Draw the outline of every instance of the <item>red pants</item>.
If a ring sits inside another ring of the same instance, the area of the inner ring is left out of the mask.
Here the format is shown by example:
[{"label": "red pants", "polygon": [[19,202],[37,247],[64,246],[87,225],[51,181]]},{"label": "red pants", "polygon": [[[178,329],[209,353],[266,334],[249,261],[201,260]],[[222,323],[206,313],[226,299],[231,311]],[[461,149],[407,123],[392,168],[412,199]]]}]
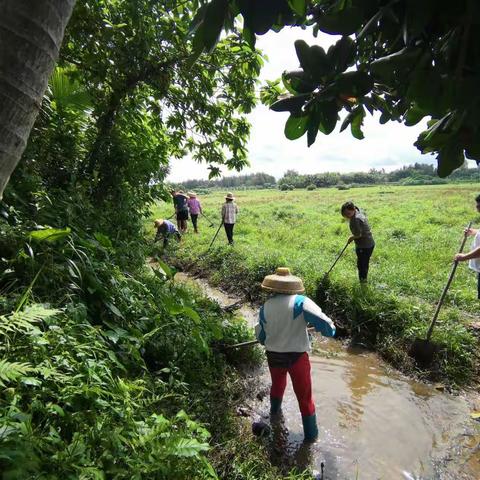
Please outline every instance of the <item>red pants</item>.
[{"label": "red pants", "polygon": [[315,414],[315,407],[312,395],[310,367],[309,357],[306,351],[298,359],[290,368],[275,368],[269,367],[272,380],[272,384],[270,396],[282,400],[287,382],[287,371],[290,376],[292,381],[292,385],[297,398],[302,416],[309,416]]}]

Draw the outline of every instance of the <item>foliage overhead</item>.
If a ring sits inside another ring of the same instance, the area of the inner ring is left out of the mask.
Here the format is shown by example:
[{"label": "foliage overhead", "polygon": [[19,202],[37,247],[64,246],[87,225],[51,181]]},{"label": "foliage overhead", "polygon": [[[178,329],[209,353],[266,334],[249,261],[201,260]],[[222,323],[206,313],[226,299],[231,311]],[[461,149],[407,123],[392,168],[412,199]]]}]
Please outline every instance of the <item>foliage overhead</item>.
[{"label": "foliage overhead", "polygon": [[[438,163],[438,175],[444,177],[463,164],[465,157],[480,162],[480,94],[477,87],[480,76],[480,4],[474,0],[461,0],[454,2],[443,0],[291,0],[281,1],[213,0],[201,8],[193,25],[207,25],[218,30],[223,26],[227,30],[233,25],[232,18],[240,14],[245,25],[243,33],[250,45],[255,45],[255,36],[290,25],[311,26],[315,37],[319,31],[341,37],[328,51],[317,45],[310,46],[302,40],[296,40],[295,46],[301,69],[283,74],[281,82],[268,82],[261,99],[274,110],[291,112],[284,131],[288,139],[296,139],[307,133],[308,145],[314,144],[318,131],[328,135],[335,129],[341,113],[346,115],[339,130],[350,127],[353,137],[363,139],[362,124],[367,112],[380,114],[380,123],[395,121],[411,126],[428,117],[428,128],[420,134],[414,145],[423,153],[435,153]],[[212,45],[198,31],[195,40],[204,48],[212,49]]]},{"label": "foliage overhead", "polygon": [[[261,66],[261,58],[235,30],[219,42],[214,52],[201,56],[194,65],[191,60],[194,47],[189,40],[188,29],[199,2],[194,1],[182,2],[170,0],[130,0],[123,2],[97,1],[78,4],[70,22],[61,56],[61,63],[79,66],[78,73],[94,100],[93,116],[95,127],[80,174],[89,179],[96,174],[127,178],[129,182],[145,171],[150,172],[160,159],[166,164],[169,157],[181,157],[188,153],[195,159],[210,164],[212,173],[217,175],[219,166],[223,165],[240,170],[246,163],[245,145],[249,131],[249,125],[241,113],[247,113],[254,107],[254,85]],[[135,147],[135,155],[126,156],[112,148],[112,144],[119,143]],[[104,178],[102,188],[109,186]]]}]

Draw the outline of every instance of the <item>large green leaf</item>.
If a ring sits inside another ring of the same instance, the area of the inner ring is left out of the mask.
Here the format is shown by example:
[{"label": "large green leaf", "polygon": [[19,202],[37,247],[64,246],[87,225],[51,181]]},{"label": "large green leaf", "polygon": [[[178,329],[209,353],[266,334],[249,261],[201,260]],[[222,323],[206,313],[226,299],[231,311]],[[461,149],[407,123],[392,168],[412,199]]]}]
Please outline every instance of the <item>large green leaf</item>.
[{"label": "large green leaf", "polygon": [[311,75],[313,79],[319,81],[325,76],[331,73],[332,67],[330,62],[325,51],[322,47],[317,45],[312,45],[309,50],[309,70],[306,72]]},{"label": "large green leaf", "polygon": [[319,129],[321,118],[321,114],[318,109],[314,109],[313,111],[309,113],[307,127],[307,142],[308,148],[315,142]]},{"label": "large green leaf", "polygon": [[256,1],[248,0],[242,0],[238,2],[240,10],[244,18],[245,24],[247,26],[254,32],[259,35],[265,34],[269,30],[272,28],[286,0],[263,0],[261,3]]},{"label": "large green leaf", "polygon": [[203,39],[203,45],[207,51],[211,51],[215,46],[220,36],[227,12],[228,4],[228,0],[213,0],[208,6],[205,13],[205,18],[201,27]]},{"label": "large green leaf", "polygon": [[308,115],[299,115],[291,114],[286,123],[284,132],[286,137],[291,140],[299,139],[306,131],[308,126]]},{"label": "large green leaf", "polygon": [[201,319],[200,318],[199,314],[192,308],[187,306],[185,306],[182,313],[184,314],[192,320],[195,322],[193,323],[199,324]]},{"label": "large green leaf", "polygon": [[315,141],[318,131],[328,135],[334,130],[338,119],[338,109],[335,101],[322,101],[324,102],[316,101],[309,110],[307,126],[307,145],[310,147]]},{"label": "large green leaf", "polygon": [[352,7],[330,14],[322,15],[317,18],[317,24],[320,30],[326,33],[336,35],[350,35],[357,31],[361,27],[363,19],[362,10],[356,7]]},{"label": "large green leaf", "polygon": [[288,0],[288,3],[291,9],[296,13],[301,16],[303,16],[306,14],[307,4],[307,0]]},{"label": "large green leaf", "polygon": [[58,107],[63,108],[67,108],[81,112],[85,111],[92,107],[92,100],[88,92],[78,80],[73,79],[70,71],[64,68],[57,67],[49,81],[49,85],[50,99],[55,102]]},{"label": "large green leaf", "polygon": [[319,128],[324,134],[329,135],[335,128],[338,118],[338,110],[337,105],[335,101],[331,101],[329,102],[322,102],[319,107],[320,109],[320,123]]},{"label": "large green leaf", "polygon": [[156,260],[158,264],[162,271],[168,279],[173,279],[175,274],[176,273],[174,269],[173,269],[160,258],[158,257],[157,256]]},{"label": "large green leaf", "polygon": [[300,65],[305,72],[310,72],[310,48],[308,44],[303,40],[296,40],[294,43],[295,48],[298,59],[299,59]]},{"label": "large green leaf", "polygon": [[365,116],[365,111],[363,107],[364,106],[358,106],[355,114],[352,119],[351,126],[351,131],[353,136],[359,140],[364,138],[363,132],[362,132],[361,128],[363,125],[363,120]]},{"label": "large green leaf", "polygon": [[272,104],[270,108],[274,111],[279,112],[287,111],[294,112],[299,112],[305,103],[311,96],[308,94],[300,94],[302,95],[293,96],[280,100]]},{"label": "large green leaf", "polygon": [[290,93],[294,94],[301,93],[309,93],[316,89],[316,84],[312,80],[303,70],[295,70],[297,71],[284,72],[282,75],[282,80],[284,85]]},{"label": "large green leaf", "polygon": [[344,36],[334,45],[329,48],[327,55],[329,61],[336,73],[341,73],[345,71],[348,67],[354,63],[356,48],[355,43],[349,36]]},{"label": "large green leaf", "polygon": [[387,56],[374,60],[370,65],[371,72],[382,77],[390,78],[395,70],[407,66],[415,65],[414,64],[422,52],[421,49],[406,47]]},{"label": "large green leaf", "polygon": [[71,229],[68,227],[63,229],[47,228],[48,229],[37,230],[29,232],[29,237],[33,240],[41,242],[45,241],[51,243],[59,240],[63,240],[71,234]]},{"label": "large green leaf", "polygon": [[350,125],[352,134],[355,138],[359,139],[363,139],[364,137],[361,127],[362,127],[365,114],[365,110],[361,104],[352,110],[347,116],[343,122],[341,126],[340,131],[342,131],[346,129],[348,125]]},{"label": "large green leaf", "polygon": [[373,80],[368,73],[361,71],[354,71],[341,74],[337,79],[335,83],[335,89],[342,95],[350,97],[361,97],[369,93],[373,87]]},{"label": "large green leaf", "polygon": [[112,248],[113,245],[109,237],[99,232],[97,232],[93,234],[95,238],[99,243],[101,245],[105,248],[110,249],[108,248]]},{"label": "large green leaf", "polygon": [[406,113],[405,118],[405,122],[404,122],[406,126],[411,126],[415,125],[421,121],[425,116],[426,112],[420,108],[415,104],[413,104],[408,110]]},{"label": "large green leaf", "polygon": [[441,148],[437,157],[438,167],[438,175],[442,178],[444,178],[451,174],[455,169],[459,168],[463,165],[465,160],[462,149],[458,142],[454,139],[453,139],[442,148]]}]

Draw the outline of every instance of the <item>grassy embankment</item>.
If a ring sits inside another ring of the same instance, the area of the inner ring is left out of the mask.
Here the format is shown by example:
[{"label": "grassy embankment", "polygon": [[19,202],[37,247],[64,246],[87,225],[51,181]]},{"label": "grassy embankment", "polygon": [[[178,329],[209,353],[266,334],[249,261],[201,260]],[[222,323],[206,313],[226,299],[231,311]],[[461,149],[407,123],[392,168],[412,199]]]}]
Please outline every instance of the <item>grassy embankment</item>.
[{"label": "grassy embankment", "polygon": [[[6,480],[78,478],[87,479],[193,479],[270,480],[283,478],[280,471],[269,463],[267,451],[258,447],[251,434],[249,422],[240,420],[235,411],[252,388],[241,373],[244,366],[256,363],[251,351],[242,356],[224,356],[213,348],[215,342],[237,343],[250,337],[245,325],[191,288],[174,281],[170,276],[142,265],[127,272],[116,263],[125,258],[125,244],[115,248],[106,235],[90,236],[80,230],[39,230],[34,238],[22,224],[11,228],[4,223],[0,227],[0,249],[5,256],[0,263],[9,267],[0,271],[0,464],[1,478]],[[28,239],[36,255],[27,255],[25,244]],[[307,476],[293,473],[287,477],[299,480]]]},{"label": "grassy embankment", "polygon": [[[191,228],[180,247],[169,249],[184,268],[207,275],[212,283],[243,293],[253,301],[259,297],[259,280],[279,265],[287,265],[304,278],[308,294],[316,299],[355,339],[377,350],[388,360],[405,371],[412,372],[416,369],[407,352],[414,338],[424,336],[438,299],[449,274],[453,254],[458,250],[464,226],[471,220],[479,221],[474,209],[474,198],[478,191],[475,185],[400,187],[383,186],[341,191],[330,189],[282,192],[274,190],[236,192],[237,202],[241,211],[235,231],[235,247],[226,247],[225,233],[221,231],[213,248],[206,254],[206,250],[220,221],[220,206],[223,201],[223,192],[202,197],[205,214],[215,222],[215,228],[209,228],[205,219],[201,218],[199,235],[194,235]],[[477,306],[475,276],[462,264],[448,294],[433,339],[443,347],[434,364],[425,375],[459,385],[471,382],[477,375],[477,341],[466,326],[476,316]],[[367,289],[360,289],[356,278],[355,255],[352,247],[331,273],[328,282],[321,282],[322,277],[344,245],[349,233],[348,227],[339,214],[340,205],[351,198],[367,213],[377,244],[371,263],[370,281]],[[154,217],[169,217],[172,212],[171,204],[160,204],[154,212]]]}]

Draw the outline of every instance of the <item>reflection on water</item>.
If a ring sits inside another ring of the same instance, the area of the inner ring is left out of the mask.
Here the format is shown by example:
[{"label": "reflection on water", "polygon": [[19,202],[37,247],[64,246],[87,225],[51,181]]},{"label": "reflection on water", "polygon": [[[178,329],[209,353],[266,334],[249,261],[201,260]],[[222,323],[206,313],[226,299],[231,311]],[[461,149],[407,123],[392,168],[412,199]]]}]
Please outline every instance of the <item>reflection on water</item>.
[{"label": "reflection on water", "polygon": [[[345,348],[338,342],[326,339],[317,339],[318,350],[311,358],[313,387],[320,433],[319,440],[313,445],[303,444],[302,424],[297,402],[289,381],[283,405],[283,415],[271,420],[272,433],[269,445],[272,461],[285,467],[303,469],[311,465],[320,473],[322,463],[326,464],[323,480],[480,480],[480,423],[470,419],[471,405],[466,398],[438,392],[430,386],[409,380],[398,373],[387,369],[377,356],[361,349]],[[183,274],[176,274],[176,280],[195,283],[210,297],[215,299],[223,306],[235,303],[238,299],[212,288],[202,280],[194,280]],[[240,311],[251,327],[256,322],[257,312],[245,305]],[[268,420],[268,394],[260,407],[260,414]],[[264,372],[266,385],[270,382],[267,368]]]},{"label": "reflection on water", "polygon": [[[440,393],[428,386],[408,380],[395,372],[388,371],[375,355],[360,349],[344,349],[337,341],[321,340],[321,353],[311,356],[313,386],[320,433],[319,439],[311,448],[309,454],[316,469],[320,471],[321,462],[325,463],[325,479],[412,479],[419,480],[480,479],[479,452],[480,435],[476,423],[470,419],[470,406],[464,398]],[[293,391],[288,387],[283,409],[288,436],[284,454],[289,458],[294,458],[299,467],[306,463],[295,458],[302,440],[301,418]],[[269,408],[265,401],[264,408]]]}]

